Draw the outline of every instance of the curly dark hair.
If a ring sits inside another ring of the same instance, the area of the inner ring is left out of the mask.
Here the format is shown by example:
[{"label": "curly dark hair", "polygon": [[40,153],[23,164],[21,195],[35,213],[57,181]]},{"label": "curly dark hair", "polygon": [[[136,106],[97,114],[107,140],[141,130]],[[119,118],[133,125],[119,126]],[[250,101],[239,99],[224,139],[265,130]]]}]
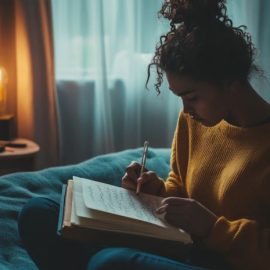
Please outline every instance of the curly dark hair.
[{"label": "curly dark hair", "polygon": [[256,50],[252,42],[250,34],[245,32],[246,28],[245,26],[234,27],[232,22],[227,15],[226,0],[166,0],[163,4],[159,12],[159,16],[169,19],[171,28],[168,33],[160,37],[160,42],[157,44],[154,56],[151,62],[148,66],[148,75],[146,83],[146,88],[149,81],[151,67],[156,67],[157,77],[155,87],[156,91],[160,94],[160,87],[163,81],[163,72],[168,72],[188,75],[197,80],[207,81],[222,84],[231,82],[235,80],[243,81],[247,81],[252,71],[259,71],[259,69],[254,63],[254,58]]}]

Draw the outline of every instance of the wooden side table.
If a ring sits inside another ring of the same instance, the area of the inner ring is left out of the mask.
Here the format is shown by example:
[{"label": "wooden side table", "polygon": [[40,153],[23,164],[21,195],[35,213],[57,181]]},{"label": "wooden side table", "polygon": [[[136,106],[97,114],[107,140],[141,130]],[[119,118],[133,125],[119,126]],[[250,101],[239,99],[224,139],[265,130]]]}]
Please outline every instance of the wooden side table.
[{"label": "wooden side table", "polygon": [[26,147],[22,148],[8,147],[5,148],[8,149],[4,152],[0,153],[0,175],[6,174],[19,171],[31,171],[35,169],[35,157],[36,155],[39,151],[39,145],[33,141],[26,139],[19,138],[12,141],[14,143],[25,143]]}]

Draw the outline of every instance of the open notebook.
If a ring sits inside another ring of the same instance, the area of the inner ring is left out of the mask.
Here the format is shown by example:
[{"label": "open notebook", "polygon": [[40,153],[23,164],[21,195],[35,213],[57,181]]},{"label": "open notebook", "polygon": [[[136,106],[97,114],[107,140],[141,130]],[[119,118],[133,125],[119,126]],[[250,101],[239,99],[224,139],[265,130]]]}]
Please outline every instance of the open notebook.
[{"label": "open notebook", "polygon": [[73,177],[73,180],[69,180],[67,185],[63,186],[62,202],[60,207],[60,211],[58,227],[58,233],[64,237],[89,243],[92,245],[111,246],[128,246],[159,253],[168,252],[173,252],[180,249],[183,250],[183,246],[187,247],[192,244],[192,240],[189,234],[179,229],[169,225],[155,214],[155,210],[160,204],[162,197],[141,193],[137,195],[132,191],[119,187],[95,181],[77,177]]}]

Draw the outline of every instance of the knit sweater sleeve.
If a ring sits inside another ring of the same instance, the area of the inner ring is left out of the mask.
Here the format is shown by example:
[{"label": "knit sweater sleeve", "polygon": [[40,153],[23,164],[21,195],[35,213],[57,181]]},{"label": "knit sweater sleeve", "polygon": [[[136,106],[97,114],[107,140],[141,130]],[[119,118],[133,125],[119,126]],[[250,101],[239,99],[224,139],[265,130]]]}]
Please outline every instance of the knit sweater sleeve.
[{"label": "knit sweater sleeve", "polygon": [[262,186],[261,190],[262,206],[266,211],[265,212],[266,217],[264,223],[249,219],[241,219],[230,221],[223,216],[219,217],[206,241],[207,247],[223,254],[227,257],[229,262],[237,269],[251,270],[256,269],[261,270],[270,269],[270,222],[269,224],[270,216],[270,178],[268,178]]},{"label": "knit sweater sleeve", "polygon": [[[163,195],[164,197],[175,196],[186,197],[186,193],[183,182],[185,177],[188,157],[187,155],[188,153],[187,148],[188,150],[188,129],[184,115],[181,113],[179,117],[178,122],[176,127],[172,144],[171,152],[170,167],[170,171],[165,183],[165,192]],[[181,156],[181,162],[178,161]]]}]

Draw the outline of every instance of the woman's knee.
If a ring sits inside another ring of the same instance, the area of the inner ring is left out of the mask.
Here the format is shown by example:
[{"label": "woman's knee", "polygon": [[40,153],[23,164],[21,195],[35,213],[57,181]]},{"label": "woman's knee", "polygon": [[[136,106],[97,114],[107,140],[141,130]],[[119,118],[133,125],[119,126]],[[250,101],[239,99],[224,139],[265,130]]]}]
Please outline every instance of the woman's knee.
[{"label": "woman's knee", "polygon": [[136,252],[136,250],[135,249],[125,248],[105,248],[95,254],[91,259],[88,264],[87,270],[107,270],[124,269],[128,269],[129,266],[132,261],[132,256],[133,258]]},{"label": "woman's knee", "polygon": [[90,260],[88,264],[87,270],[111,270],[120,269],[118,270],[127,269],[131,270],[134,269],[148,269],[157,270],[155,269],[164,270],[181,270],[179,269],[188,270],[206,270],[206,269],[190,265],[176,261],[163,257],[135,249],[129,248],[106,248],[96,253]]},{"label": "woman's knee", "polygon": [[29,233],[33,234],[37,231],[50,230],[55,229],[55,226],[58,219],[58,215],[59,207],[57,203],[47,198],[40,197],[36,197],[29,200],[26,204],[22,209],[18,217],[18,226],[19,232],[22,238]]}]

